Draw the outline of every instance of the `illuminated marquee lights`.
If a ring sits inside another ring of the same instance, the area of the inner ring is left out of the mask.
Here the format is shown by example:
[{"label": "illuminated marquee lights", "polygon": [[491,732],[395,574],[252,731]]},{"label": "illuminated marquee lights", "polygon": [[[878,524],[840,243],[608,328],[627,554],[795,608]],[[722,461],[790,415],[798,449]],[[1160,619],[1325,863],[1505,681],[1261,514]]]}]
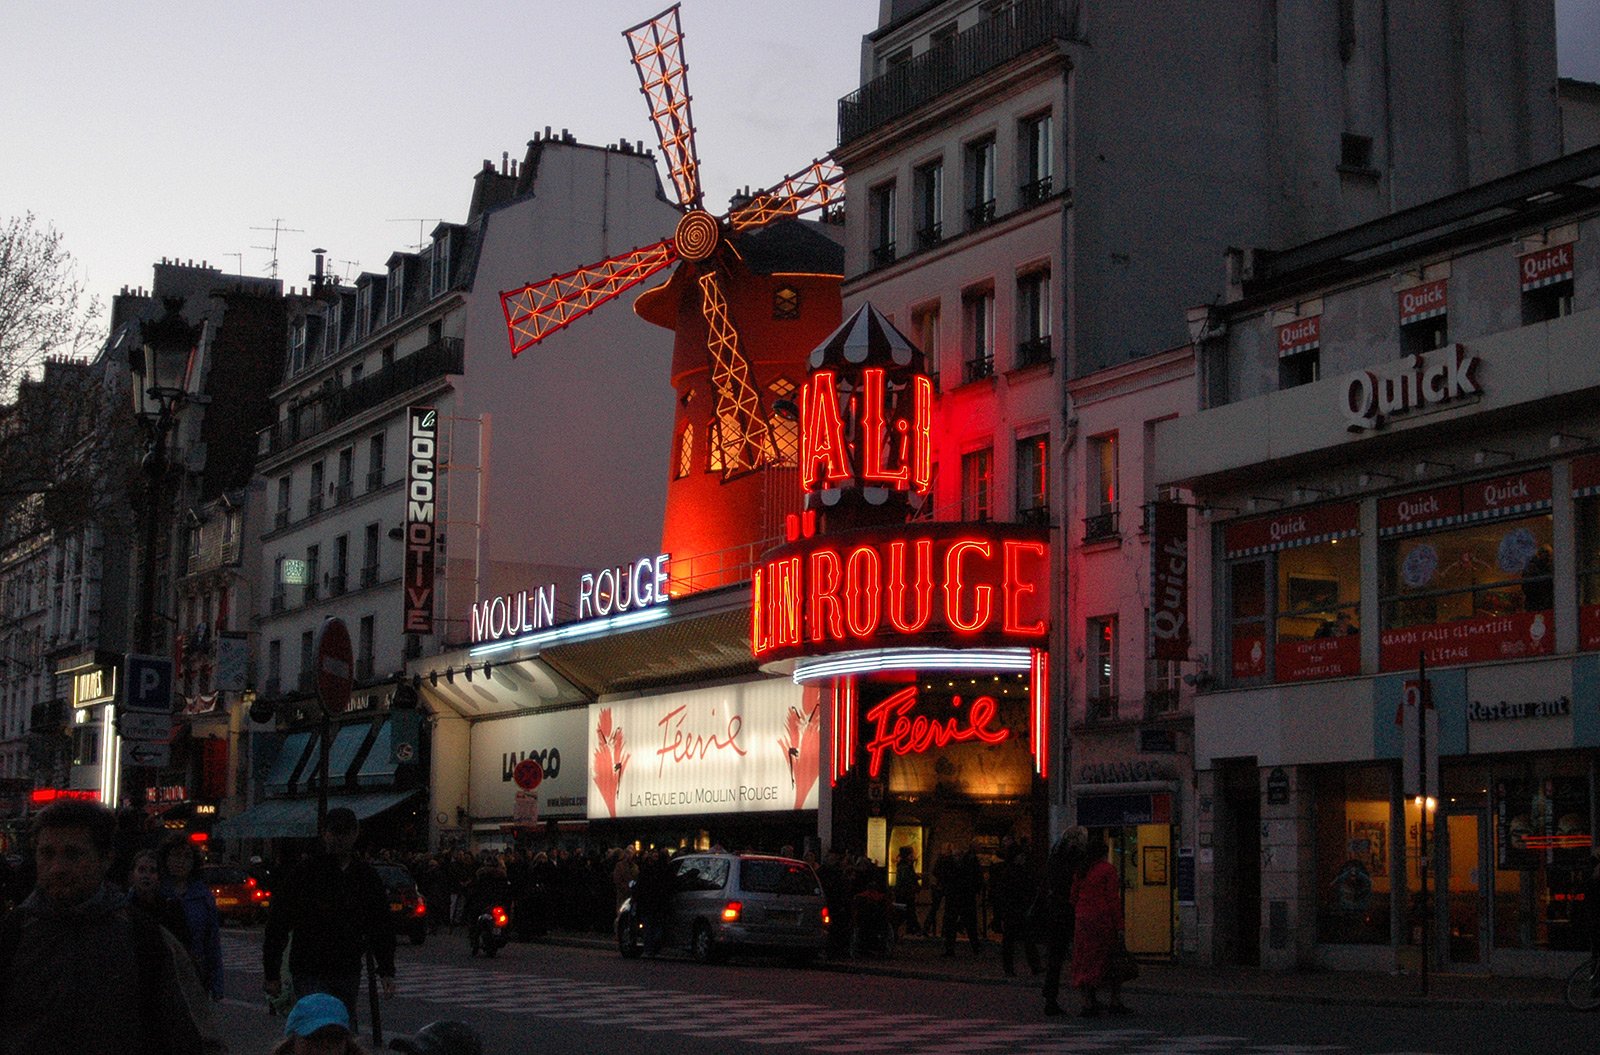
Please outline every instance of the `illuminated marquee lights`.
[{"label": "illuminated marquee lights", "polygon": [[1030,749],[1033,756],[1035,769],[1041,779],[1048,777],[1049,688],[1049,653],[1043,649],[1033,649],[1032,654],[1029,695],[1030,701]]},{"label": "illuminated marquee lights", "polygon": [[796,660],[793,680],[800,684],[855,675],[901,671],[941,671],[1032,672],[1035,650],[1021,648],[963,649],[886,648],[864,650],[819,657],[807,657]]},{"label": "illuminated marquee lights", "polygon": [[801,540],[774,550],[753,577],[752,653],[762,661],[888,645],[894,638],[914,638],[931,645],[946,637],[976,643],[1033,645],[1047,637],[1048,547],[1043,532],[1009,525],[927,524],[906,538],[874,530]]},{"label": "illuminated marquee lights", "polygon": [[802,488],[808,491],[846,486],[881,487],[927,495],[932,483],[932,381],[924,374],[915,374],[896,391],[883,367],[862,369],[858,391],[831,369],[814,371],[801,391],[800,471]]},{"label": "illuminated marquee lights", "polygon": [[830,786],[836,786],[838,779],[848,773],[855,765],[857,683],[854,678],[845,677],[835,680],[833,688],[832,755],[833,763],[830,779]]},{"label": "illuminated marquee lights", "polygon": [[669,613],[668,607],[664,604],[619,615],[565,624],[555,628],[472,648],[468,655],[474,659],[524,648],[537,649],[553,643],[591,638],[638,627],[664,620]]}]

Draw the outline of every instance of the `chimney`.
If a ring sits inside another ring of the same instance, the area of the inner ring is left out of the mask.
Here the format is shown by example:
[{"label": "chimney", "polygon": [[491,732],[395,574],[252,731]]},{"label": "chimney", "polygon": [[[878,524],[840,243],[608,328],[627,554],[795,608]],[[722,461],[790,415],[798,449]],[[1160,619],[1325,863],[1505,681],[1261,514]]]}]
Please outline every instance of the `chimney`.
[{"label": "chimney", "polygon": [[315,258],[315,273],[310,277],[313,283],[312,290],[319,290],[323,287],[325,278],[324,267],[326,249],[316,248],[312,250]]},{"label": "chimney", "polygon": [[503,150],[502,155],[500,173],[503,176],[509,175],[509,153]]},{"label": "chimney", "polygon": [[545,126],[544,133],[544,139],[549,140],[552,136],[552,126]]}]

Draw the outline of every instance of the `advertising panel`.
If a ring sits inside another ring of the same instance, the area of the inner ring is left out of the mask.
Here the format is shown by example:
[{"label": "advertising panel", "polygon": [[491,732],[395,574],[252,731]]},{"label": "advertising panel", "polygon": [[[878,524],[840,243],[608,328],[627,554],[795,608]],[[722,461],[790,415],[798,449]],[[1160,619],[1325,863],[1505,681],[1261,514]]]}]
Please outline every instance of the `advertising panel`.
[{"label": "advertising panel", "polygon": [[438,416],[435,408],[413,406],[408,409],[404,579],[404,633],[428,635],[434,632],[435,546],[437,530],[437,446]]},{"label": "advertising panel", "polygon": [[1267,516],[1229,522],[1225,529],[1225,547],[1230,559],[1353,536],[1357,533],[1359,526],[1359,505],[1354,502],[1297,509]]},{"label": "advertising panel", "polygon": [[1188,510],[1183,504],[1172,502],[1155,502],[1147,507],[1149,520],[1151,575],[1149,619],[1149,658],[1157,660],[1182,661],[1188,658],[1190,638],[1188,622]]},{"label": "advertising panel", "polygon": [[537,790],[541,819],[586,817],[588,796],[585,729],[590,712],[581,707],[473,723],[470,735],[471,768],[469,789],[472,814],[479,818],[511,818],[515,812],[518,787],[513,777],[517,764],[529,758],[539,762],[543,776]]},{"label": "advertising panel", "polygon": [[802,687],[784,678],[590,705],[588,711],[586,766],[589,817],[597,819],[817,809],[821,742],[820,709],[806,710]]}]

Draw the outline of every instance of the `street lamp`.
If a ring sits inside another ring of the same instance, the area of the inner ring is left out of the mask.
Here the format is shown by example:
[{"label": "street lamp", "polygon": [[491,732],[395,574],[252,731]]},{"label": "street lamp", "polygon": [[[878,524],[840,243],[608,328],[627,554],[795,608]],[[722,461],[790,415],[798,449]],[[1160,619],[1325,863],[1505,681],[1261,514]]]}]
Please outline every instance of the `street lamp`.
[{"label": "street lamp", "polygon": [[130,352],[133,410],[146,435],[146,446],[141,465],[149,485],[143,512],[140,593],[135,632],[135,651],[147,655],[152,647],[154,612],[155,554],[168,462],[168,439],[187,391],[192,359],[201,328],[185,322],[181,312],[183,301],[178,298],[164,298],[162,316],[140,324],[138,340]]}]

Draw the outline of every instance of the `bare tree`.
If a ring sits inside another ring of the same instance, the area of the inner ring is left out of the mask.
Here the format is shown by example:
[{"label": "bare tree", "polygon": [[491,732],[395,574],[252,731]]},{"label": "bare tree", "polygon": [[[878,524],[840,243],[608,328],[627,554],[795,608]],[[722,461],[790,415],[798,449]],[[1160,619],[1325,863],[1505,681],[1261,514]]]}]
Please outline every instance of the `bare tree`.
[{"label": "bare tree", "polygon": [[49,225],[40,226],[32,213],[9,218],[0,230],[0,399],[11,399],[20,381],[47,358],[54,355],[75,356],[89,353],[99,342],[100,301],[91,295],[86,300],[82,281],[59,232]]}]

